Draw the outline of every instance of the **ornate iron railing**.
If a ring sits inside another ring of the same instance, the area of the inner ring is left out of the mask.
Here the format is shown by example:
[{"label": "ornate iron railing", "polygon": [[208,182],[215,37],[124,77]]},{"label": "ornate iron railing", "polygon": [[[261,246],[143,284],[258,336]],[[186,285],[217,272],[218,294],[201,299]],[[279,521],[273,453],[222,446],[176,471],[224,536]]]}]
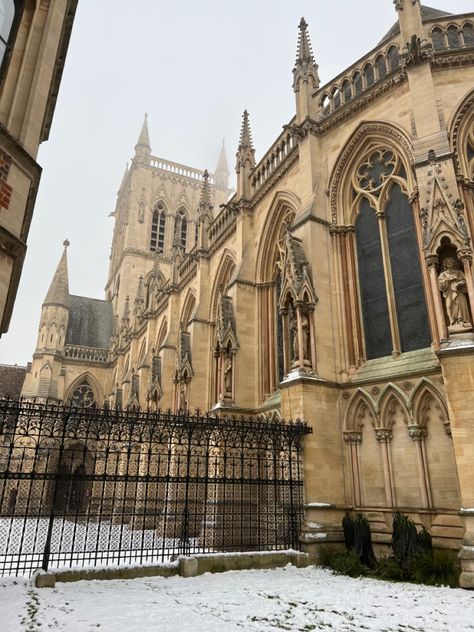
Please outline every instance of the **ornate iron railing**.
[{"label": "ornate iron railing", "polygon": [[312,431],[303,422],[283,423],[246,417],[218,418],[212,415],[162,412],[156,413],[133,410],[83,409],[61,404],[0,400],[0,575],[28,575],[37,568],[50,568],[168,561],[177,555],[204,552],[284,549],[297,547],[303,500],[301,456],[303,438]]}]

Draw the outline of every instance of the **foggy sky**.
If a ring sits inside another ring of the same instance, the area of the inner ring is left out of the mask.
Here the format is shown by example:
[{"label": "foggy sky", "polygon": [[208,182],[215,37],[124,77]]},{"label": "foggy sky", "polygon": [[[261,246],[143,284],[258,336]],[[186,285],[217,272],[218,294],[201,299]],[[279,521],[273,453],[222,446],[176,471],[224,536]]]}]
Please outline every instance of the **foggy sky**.
[{"label": "foggy sky", "polygon": [[[68,237],[69,289],[72,294],[104,298],[113,226],[109,213],[115,209],[116,195],[126,163],[132,155],[146,111],[148,116],[152,154],[212,172],[215,168],[221,143],[225,138],[230,170],[234,168],[242,111],[249,109],[257,162],[295,113],[294,96],[291,86],[300,17],[305,16],[323,85],[374,47],[397,19],[392,0],[240,0],[232,3],[224,0],[133,0],[79,0],[77,13],[49,141],[41,146],[38,162],[44,168],[28,241],[28,251],[9,331],[0,341],[0,363],[25,364],[33,358],[41,307],[62,251],[62,241]],[[427,4],[454,13],[473,11],[473,0],[432,0]]]}]

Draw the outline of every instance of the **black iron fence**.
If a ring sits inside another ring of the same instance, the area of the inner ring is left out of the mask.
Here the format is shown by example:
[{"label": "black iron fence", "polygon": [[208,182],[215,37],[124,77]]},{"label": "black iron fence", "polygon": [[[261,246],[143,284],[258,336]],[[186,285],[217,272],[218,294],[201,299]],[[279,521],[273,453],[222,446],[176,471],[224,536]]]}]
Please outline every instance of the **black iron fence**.
[{"label": "black iron fence", "polygon": [[297,548],[303,501],[301,454],[303,437],[312,431],[302,422],[287,423],[243,417],[221,418],[197,412],[193,415],[74,407],[61,404],[0,400],[0,575],[28,575],[37,568],[49,568],[157,562],[169,560],[180,554],[226,551],[267,550]]}]

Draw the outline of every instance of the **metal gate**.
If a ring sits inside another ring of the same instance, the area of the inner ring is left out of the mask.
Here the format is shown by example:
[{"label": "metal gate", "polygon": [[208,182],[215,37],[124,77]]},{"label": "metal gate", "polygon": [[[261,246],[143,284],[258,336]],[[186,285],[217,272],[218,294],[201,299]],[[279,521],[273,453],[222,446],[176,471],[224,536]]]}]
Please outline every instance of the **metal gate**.
[{"label": "metal gate", "polygon": [[54,403],[1,400],[0,405],[0,575],[28,575],[37,568],[108,565],[167,561],[180,554],[297,548],[302,511],[303,491],[301,457],[303,437],[312,431],[302,422],[287,423],[246,417],[219,418],[208,414],[197,414],[82,408]]}]

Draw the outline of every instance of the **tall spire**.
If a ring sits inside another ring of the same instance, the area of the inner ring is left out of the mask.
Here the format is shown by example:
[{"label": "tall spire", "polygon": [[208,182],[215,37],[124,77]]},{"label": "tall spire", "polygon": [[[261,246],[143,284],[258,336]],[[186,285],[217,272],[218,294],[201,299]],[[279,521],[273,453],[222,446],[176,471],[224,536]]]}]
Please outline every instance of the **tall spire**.
[{"label": "tall spire", "polygon": [[149,138],[148,123],[148,116],[146,112],[145,114],[144,121],[142,127],[137,143],[135,147],[135,159],[140,162],[145,162],[146,157],[151,155],[151,147]]},{"label": "tall spire", "polygon": [[216,186],[223,188],[228,189],[229,185],[229,173],[227,157],[225,147],[225,142],[223,139],[221,149],[216,169],[214,176]]},{"label": "tall spire", "polygon": [[302,16],[299,26],[299,34],[296,61],[293,70],[293,90],[298,93],[301,81],[306,84],[310,81],[313,89],[318,89],[320,85],[318,70],[318,66],[315,61],[307,29],[308,25]]},{"label": "tall spire", "polygon": [[43,305],[53,304],[67,307],[69,302],[68,270],[67,261],[67,249],[70,244],[67,239],[63,242],[64,250],[46,296]]}]

